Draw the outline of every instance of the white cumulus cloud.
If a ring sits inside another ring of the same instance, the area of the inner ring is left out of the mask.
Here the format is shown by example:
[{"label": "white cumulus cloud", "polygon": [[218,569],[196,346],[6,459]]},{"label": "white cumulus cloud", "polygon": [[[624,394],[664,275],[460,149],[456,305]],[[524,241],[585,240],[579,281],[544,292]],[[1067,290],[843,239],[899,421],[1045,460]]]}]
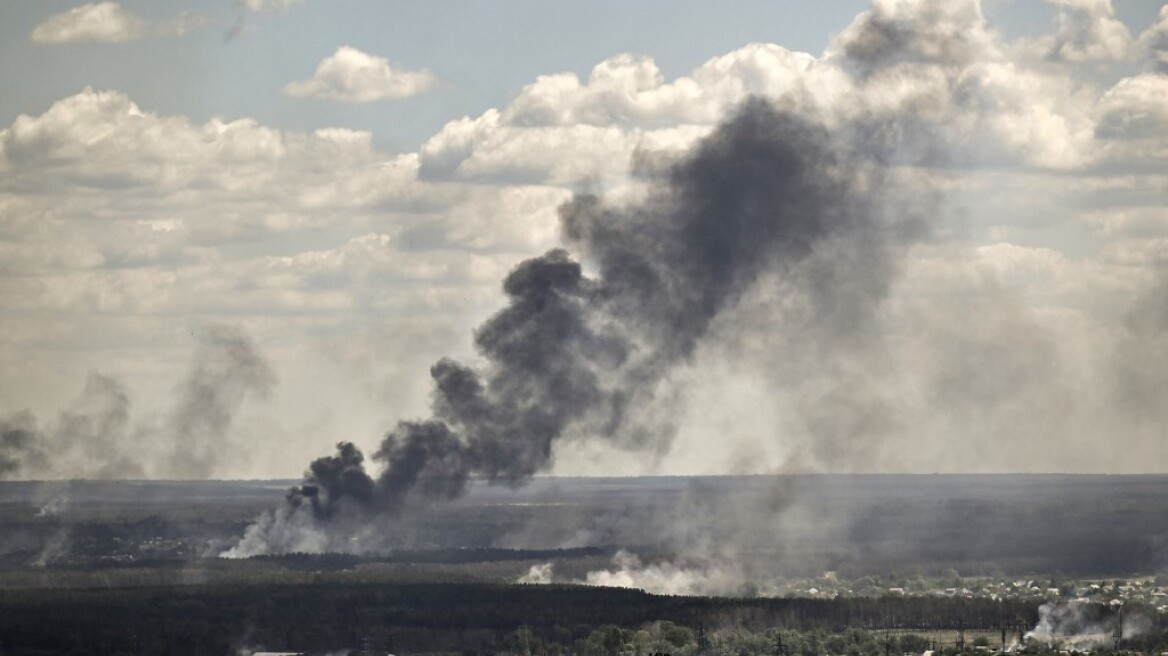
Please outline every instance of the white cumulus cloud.
[{"label": "white cumulus cloud", "polygon": [[1027,44],[1038,55],[1054,61],[1081,62],[1125,59],[1132,54],[1133,39],[1128,29],[1116,16],[1110,0],[1049,0],[1060,8],[1056,21],[1054,33],[1047,35]]},{"label": "white cumulus cloud", "polygon": [[119,43],[151,36],[180,36],[205,25],[205,17],[184,12],[174,18],[155,20],[142,17],[114,2],[99,2],[86,4],[52,16],[35,27],[29,37],[34,43],[53,44],[76,42]]},{"label": "white cumulus cloud", "polygon": [[421,94],[433,88],[439,80],[430,70],[406,71],[393,69],[386,58],[374,56],[349,46],[341,46],[333,55],[322,60],[311,79],[291,82],[283,89],[286,95],[301,98],[316,98],[349,103],[364,103],[405,98]]},{"label": "white cumulus cloud", "polygon": [[[1115,338],[1130,332],[1129,305],[1167,297],[1168,223],[1163,200],[1168,184],[1168,76],[1155,74],[1168,52],[1168,9],[1136,39],[1118,28],[1109,1],[1063,0],[1046,36],[1011,40],[986,19],[977,0],[877,0],[819,54],[796,52],[777,44],[750,44],[709,59],[685,75],[668,77],[649,54],[615,53],[584,74],[551,71],[531,81],[509,102],[449,121],[413,152],[382,152],[373,133],[337,126],[297,133],[245,117],[200,119],[157,111],[121,92],[88,89],[0,126],[0,289],[8,311],[0,319],[0,384],[8,411],[28,406],[41,416],[90,369],[115,373],[149,395],[181,353],[175,340],[193,318],[238,321],[264,345],[282,379],[290,435],[304,421],[303,446],[315,453],[320,434],[377,434],[390,419],[426,412],[430,389],[425,367],[441,356],[475,357],[466,331],[499,307],[498,281],[518,260],[561,244],[557,208],[578,190],[597,191],[615,206],[638,193],[745,98],[762,94],[788,110],[898,154],[882,172],[904,183],[907,212],[916,197],[941,196],[931,240],[913,247],[883,307],[880,339],[864,354],[824,358],[798,340],[811,329],[797,303],[773,304],[782,286],[761,286],[692,365],[694,406],[662,471],[780,467],[792,453],[807,452],[809,467],[846,442],[851,425],[873,426],[871,460],[852,466],[937,470],[934,435],[953,435],[959,457],[1010,451],[1010,461],[980,460],[986,470],[1025,462],[1041,470],[1143,471],[1165,448],[1158,431],[1165,415],[1153,409],[1124,449],[1094,450],[1097,433],[1130,433],[1124,413],[1106,408]],[[417,94],[438,84],[433,73],[399,71],[382,58],[344,46],[321,62],[314,77],[287,85],[287,95],[362,103]],[[92,25],[59,40],[111,41],[159,34],[163,28],[112,3],[87,5]],[[1129,359],[1137,393],[1162,390],[1163,340],[1150,358],[1136,348]],[[232,0],[240,21],[276,20],[295,0]],[[297,473],[306,452],[273,444],[262,474]],[[606,452],[581,449],[556,459],[578,468],[581,455],[606,464]],[[1052,455],[1043,436],[1057,436],[1073,447]],[[731,434],[735,449],[707,443],[707,434]],[[627,571],[643,578],[653,563]],[[768,329],[751,335],[746,319]],[[658,567],[661,581],[678,573]]]},{"label": "white cumulus cloud", "polygon": [[1159,72],[1168,74],[1168,5],[1164,5],[1160,10],[1157,21],[1141,34],[1138,41],[1139,47],[1144,50],[1154,66]]}]

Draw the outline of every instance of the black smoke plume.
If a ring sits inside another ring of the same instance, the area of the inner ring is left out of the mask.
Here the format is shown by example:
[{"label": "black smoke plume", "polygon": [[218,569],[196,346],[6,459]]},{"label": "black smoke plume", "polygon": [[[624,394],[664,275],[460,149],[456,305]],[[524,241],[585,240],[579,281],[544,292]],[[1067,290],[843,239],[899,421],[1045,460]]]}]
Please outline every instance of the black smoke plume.
[{"label": "black smoke plume", "polygon": [[[765,277],[792,275],[812,254],[843,238],[850,247],[828,246],[825,251],[845,253],[870,268],[870,284],[878,288],[890,278],[885,233],[873,203],[874,183],[825,127],[757,99],[746,102],[731,118],[653,181],[641,202],[616,207],[593,195],[579,195],[560,209],[563,236],[595,271],[593,276],[565,250],[557,249],[519,264],[502,283],[509,304],[474,332],[475,345],[486,364],[476,369],[445,358],[431,368],[434,390],[431,418],[400,423],[386,437],[372,458],[383,466],[376,479],[365,472],[362,455],[351,443],[341,443],[336,454],[313,461],[304,483],[289,493],[290,508],[310,507],[318,521],[334,517],[341,508],[390,513],[399,512],[410,499],[446,499],[461,495],[470,476],[514,485],[551,466],[556,440],[602,437],[629,449],[657,445],[670,438],[670,430],[642,420],[676,367],[689,361],[716,318]],[[832,297],[837,283],[826,268],[804,267],[798,274],[813,303]],[[236,548],[235,555],[281,548],[252,533]]]}]

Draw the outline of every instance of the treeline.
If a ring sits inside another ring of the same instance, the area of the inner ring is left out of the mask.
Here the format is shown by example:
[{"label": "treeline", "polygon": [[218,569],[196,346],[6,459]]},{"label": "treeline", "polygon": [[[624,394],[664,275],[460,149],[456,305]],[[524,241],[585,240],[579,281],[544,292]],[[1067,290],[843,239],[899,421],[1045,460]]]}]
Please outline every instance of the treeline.
[{"label": "treeline", "polygon": [[467,584],[322,584],[71,590],[8,590],[0,599],[0,653],[13,656],[152,654],[175,656],[221,654],[252,646],[275,650],[324,652],[357,646],[367,639],[384,643],[396,653],[431,652],[493,654],[509,651],[519,626],[531,627],[523,637],[542,645],[540,654],[579,653],[595,631],[612,626],[626,632],[664,621],[692,632],[701,627],[759,633],[775,627],[825,636],[851,628],[919,630],[994,628],[1020,620],[1031,626],[1037,619],[1034,605],[971,599],[923,598],[843,599],[737,599],[657,596],[634,590],[572,586],[518,586]]}]

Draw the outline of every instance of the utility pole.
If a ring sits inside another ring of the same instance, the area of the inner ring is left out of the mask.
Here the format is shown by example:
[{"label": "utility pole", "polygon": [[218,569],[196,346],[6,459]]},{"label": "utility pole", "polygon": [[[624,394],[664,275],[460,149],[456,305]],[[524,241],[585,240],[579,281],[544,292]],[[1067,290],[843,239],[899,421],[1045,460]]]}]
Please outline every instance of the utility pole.
[{"label": "utility pole", "polygon": [[529,635],[531,628],[529,625],[524,624],[519,627],[520,634],[522,638],[524,647],[524,652],[525,656],[531,656],[529,640]]},{"label": "utility pole", "polygon": [[784,644],[781,633],[778,633],[776,639],[773,651],[773,656],[787,656],[787,650]]},{"label": "utility pole", "polygon": [[1122,605],[1119,609],[1117,625],[1113,633],[1114,645],[1114,649],[1118,651],[1120,647],[1123,637],[1123,609]]}]

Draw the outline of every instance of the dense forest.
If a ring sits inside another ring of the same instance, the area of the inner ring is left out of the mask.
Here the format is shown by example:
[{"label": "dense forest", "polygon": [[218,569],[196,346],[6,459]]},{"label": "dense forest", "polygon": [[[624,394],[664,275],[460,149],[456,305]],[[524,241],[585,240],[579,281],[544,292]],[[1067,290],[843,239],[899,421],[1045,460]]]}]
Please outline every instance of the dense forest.
[{"label": "dense forest", "polygon": [[[326,584],[70,590],[8,590],[0,600],[0,648],[5,654],[34,653],[22,648],[33,645],[44,654],[222,654],[252,643],[277,650],[328,651],[359,645],[362,638],[393,641],[392,648],[402,653],[435,652],[499,653],[520,626],[530,627],[530,636],[546,653],[580,652],[594,631],[610,625],[631,631],[663,621],[695,631],[699,626],[759,633],[776,627],[826,636],[852,628],[934,631],[961,627],[991,629],[1020,623],[1031,627],[1037,618],[1034,605],[983,600],[906,598],[831,600],[793,599],[733,599],[657,596],[634,590],[572,586],[516,586],[469,584]],[[675,650],[693,641],[674,635]]]},{"label": "dense forest", "polygon": [[[321,653],[360,648],[404,654],[435,653],[481,656],[530,653],[536,656],[632,656],[656,653],[721,656],[784,656],[867,655],[916,652],[929,648],[951,652],[968,636],[967,646],[1009,644],[1040,620],[1035,604],[971,599],[890,597],[862,599],[739,599],[657,596],[634,590],[590,587],[435,583],[419,584],[323,584],[67,590],[9,590],[0,599],[0,653],[13,656],[149,654],[184,655],[247,653],[261,649]],[[1155,651],[1168,646],[1168,622],[1153,613],[1141,616],[1140,636],[1127,640],[1126,647]],[[1092,621],[1102,626],[1116,618],[1112,609],[1096,604]]]}]

